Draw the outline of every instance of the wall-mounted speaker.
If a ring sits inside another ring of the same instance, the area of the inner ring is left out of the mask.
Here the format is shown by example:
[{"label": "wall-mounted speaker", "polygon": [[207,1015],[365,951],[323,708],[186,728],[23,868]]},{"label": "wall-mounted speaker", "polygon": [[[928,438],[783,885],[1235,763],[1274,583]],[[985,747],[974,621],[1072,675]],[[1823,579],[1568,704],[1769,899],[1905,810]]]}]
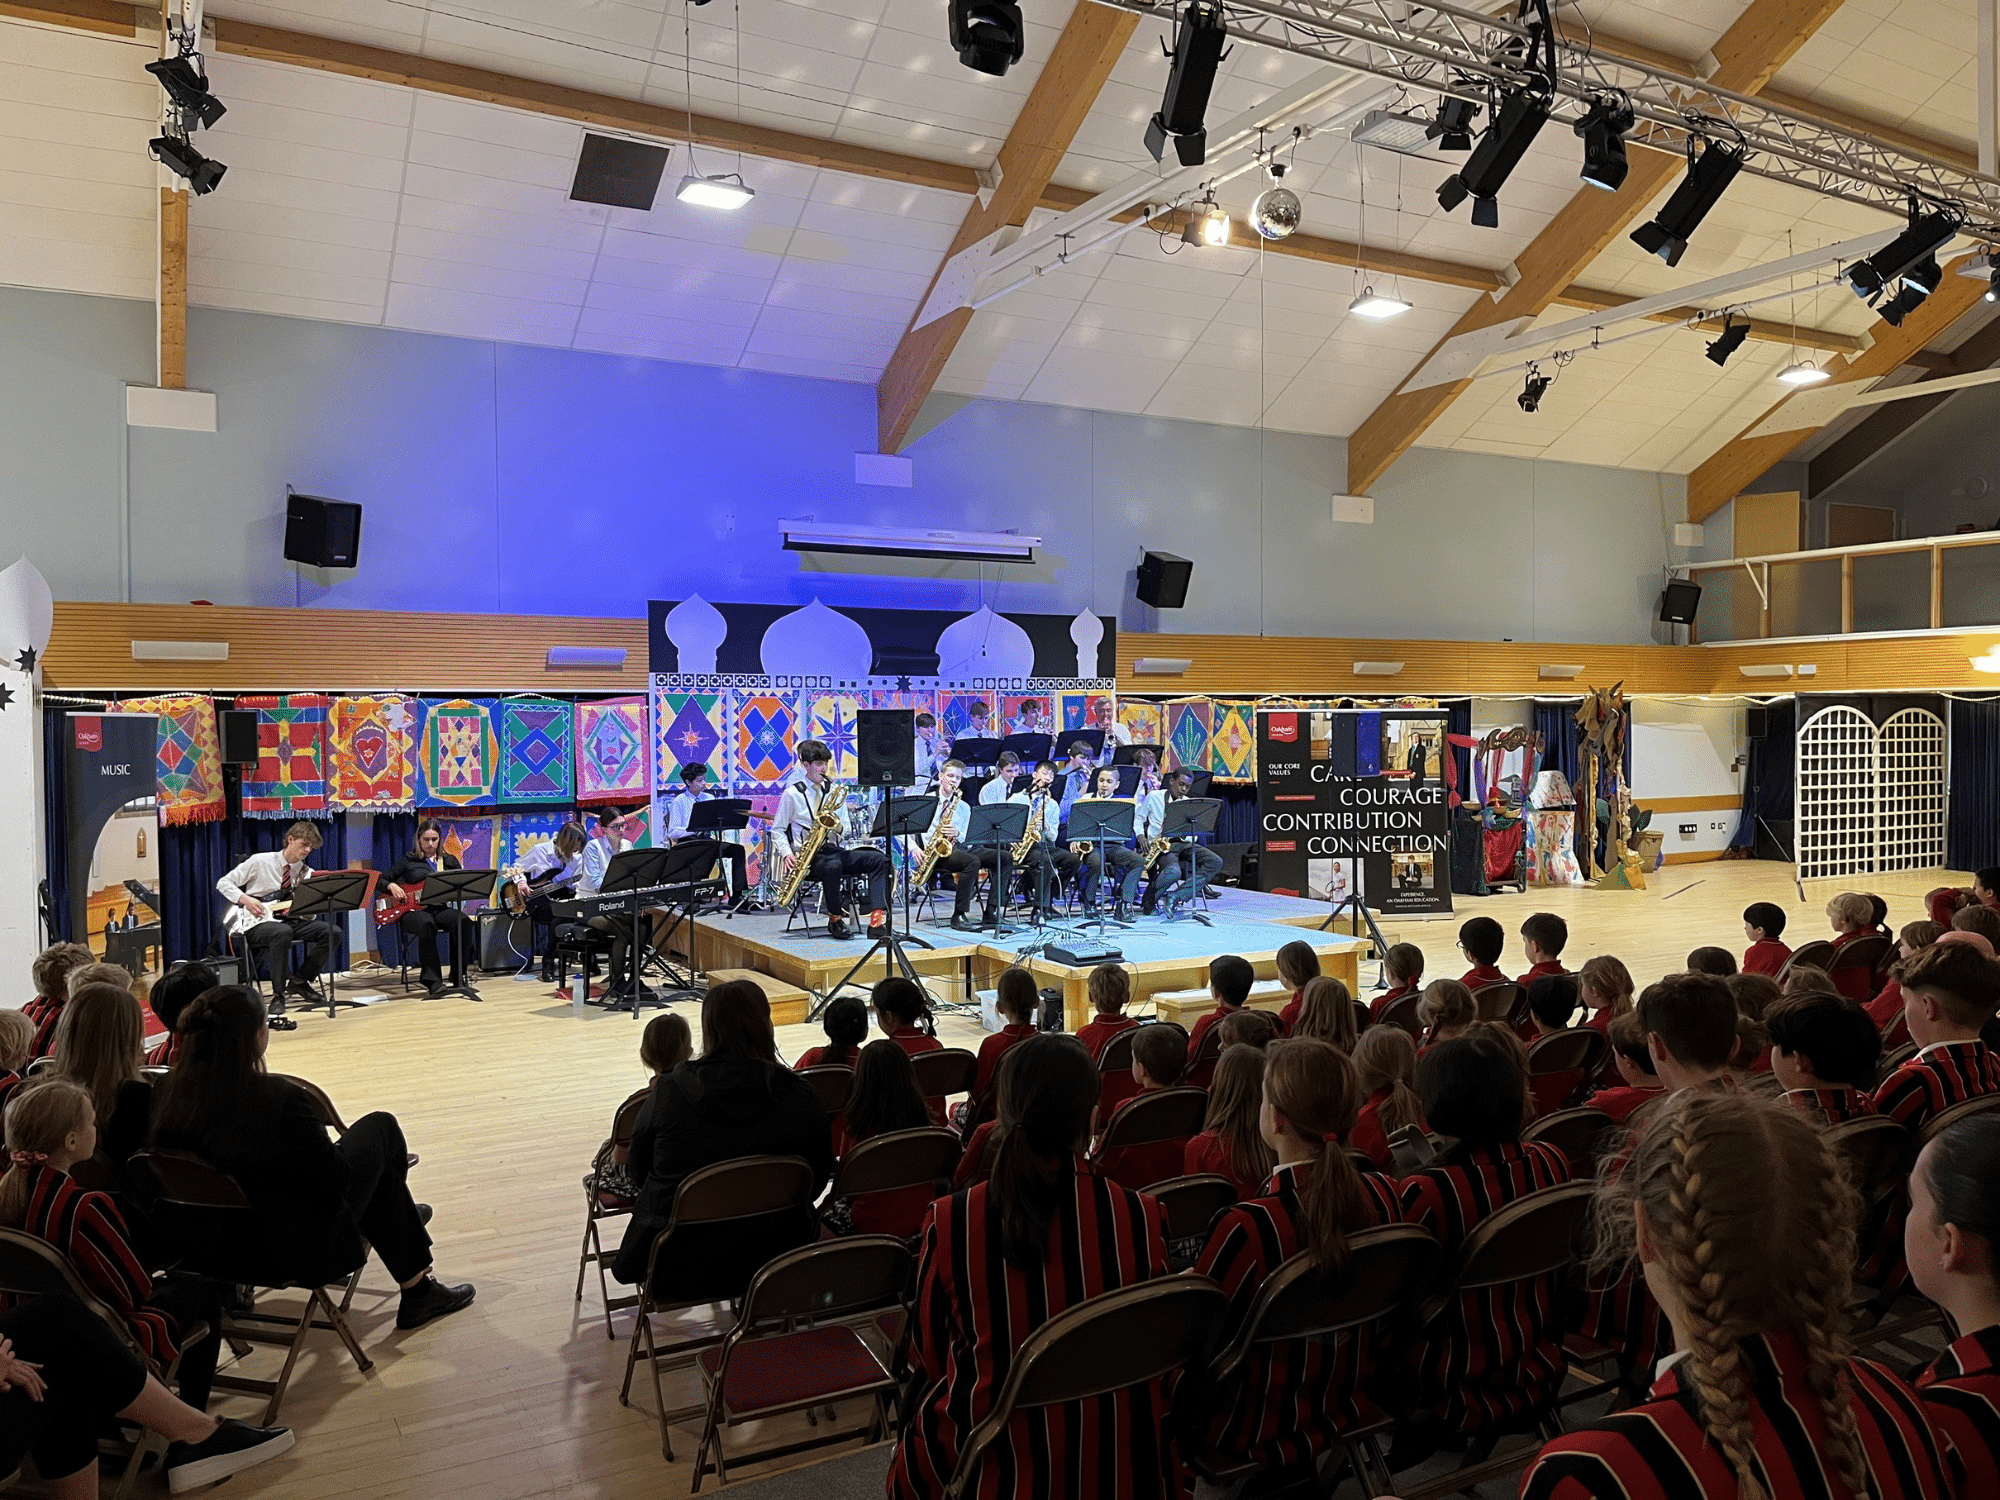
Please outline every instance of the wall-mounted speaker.
[{"label": "wall-mounted speaker", "polygon": [[1746,738],[1750,741],[1762,741],[1769,737],[1769,709],[1762,707],[1751,707],[1746,710]]},{"label": "wall-mounted speaker", "polygon": [[1142,602],[1156,608],[1180,608],[1184,605],[1191,578],[1193,564],[1190,560],[1171,554],[1147,550],[1137,571],[1136,597]]},{"label": "wall-mounted speaker", "polygon": [[857,711],[856,753],[859,770],[857,781],[864,786],[908,786],[916,781],[914,709],[862,709]]},{"label": "wall-mounted speaker", "polygon": [[222,756],[223,763],[234,765],[254,765],[259,757],[257,714],[253,711],[225,710],[218,714]]},{"label": "wall-mounted speaker", "polygon": [[287,497],[286,529],[283,556],[287,560],[321,568],[356,568],[362,507],[358,504],[293,493]]},{"label": "wall-mounted speaker", "polygon": [[1668,583],[1662,593],[1659,614],[1660,621],[1676,624],[1692,624],[1695,619],[1702,592],[1701,586],[1683,580],[1673,580]]}]

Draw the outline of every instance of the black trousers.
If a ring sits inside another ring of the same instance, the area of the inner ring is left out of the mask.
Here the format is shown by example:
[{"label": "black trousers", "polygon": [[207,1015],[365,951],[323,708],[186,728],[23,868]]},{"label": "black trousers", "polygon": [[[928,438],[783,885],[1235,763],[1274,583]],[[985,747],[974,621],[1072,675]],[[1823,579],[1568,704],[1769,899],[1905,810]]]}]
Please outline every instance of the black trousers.
[{"label": "black trousers", "polygon": [[996,905],[1004,905],[1004,896],[1014,868],[1009,846],[979,846],[973,851],[977,861],[977,868],[991,872],[983,907],[984,920],[994,919]]},{"label": "black trousers", "polygon": [[981,862],[976,852],[961,845],[955,845],[938,860],[937,869],[951,875],[955,881],[954,918],[961,918],[969,915],[976,893]]},{"label": "black trousers", "polygon": [[219,1283],[194,1277],[174,1277],[155,1281],[148,1305],[167,1313],[180,1329],[204,1322],[210,1331],[204,1339],[194,1344],[182,1343],[177,1377],[179,1398],[197,1410],[206,1410],[212,1387],[221,1344],[222,1288]]},{"label": "black trousers", "polygon": [[12,1341],[16,1358],[39,1365],[46,1389],[40,1402],[17,1388],[0,1393],[0,1472],[11,1473],[30,1454],[43,1480],[64,1479],[98,1463],[97,1438],[111,1416],[131,1405],[144,1391],[147,1371],[139,1356],[128,1349],[101,1318],[71,1298],[50,1295],[0,1313],[0,1335]]},{"label": "black trousers", "polygon": [[1079,856],[1065,845],[1052,846],[1040,841],[1030,852],[1022,867],[1025,878],[1032,882],[1036,905],[1040,910],[1049,907],[1067,882],[1076,874],[1080,863]]},{"label": "black trousers", "polygon": [[435,985],[442,982],[436,939],[440,931],[448,937],[451,984],[463,983],[465,951],[472,922],[461,910],[453,907],[425,908],[406,913],[397,924],[406,941],[415,945],[419,957],[421,983]]},{"label": "black trousers", "polygon": [[887,860],[881,849],[870,846],[851,848],[822,848],[813,859],[809,877],[821,884],[827,913],[830,918],[845,916],[844,879],[858,874],[867,878],[867,908],[870,912],[887,906]]},{"label": "black trousers", "polygon": [[1085,908],[1094,909],[1098,902],[1098,892],[1104,866],[1108,863],[1118,878],[1117,901],[1129,906],[1137,900],[1143,860],[1137,851],[1124,845],[1107,845],[1102,850],[1094,844],[1084,857],[1085,883],[1083,888]]},{"label": "black trousers", "polygon": [[432,1242],[408,1188],[408,1145],[395,1115],[376,1111],[356,1120],[335,1146],[351,1173],[345,1198],[361,1233],[399,1284],[412,1280],[430,1267]]},{"label": "black trousers", "polygon": [[335,935],[332,926],[317,920],[291,921],[275,919],[259,922],[242,936],[254,955],[263,954],[271,977],[274,996],[273,1013],[282,1013],[286,986],[289,976],[291,947],[296,942],[306,945],[306,958],[295,977],[309,982],[315,980],[331,956]]},{"label": "black trousers", "polygon": [[[1222,859],[1206,846],[1183,841],[1173,844],[1160,861],[1148,893],[1149,905],[1164,897],[1195,894],[1222,869]],[[1184,892],[1181,888],[1191,849],[1194,874],[1193,886]]]},{"label": "black trousers", "polygon": [[607,977],[608,989],[615,991],[623,987],[634,938],[634,925],[629,915],[602,914],[591,918],[588,925],[596,931],[609,933],[611,940]]}]

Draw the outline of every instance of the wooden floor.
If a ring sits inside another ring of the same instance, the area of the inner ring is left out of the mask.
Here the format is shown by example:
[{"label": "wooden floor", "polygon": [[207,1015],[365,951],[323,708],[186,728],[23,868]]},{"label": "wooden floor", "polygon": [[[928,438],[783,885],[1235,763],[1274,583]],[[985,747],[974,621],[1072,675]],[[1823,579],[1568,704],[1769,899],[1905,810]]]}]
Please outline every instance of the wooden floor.
[{"label": "wooden floor", "polygon": [[[449,1279],[478,1283],[476,1305],[414,1334],[394,1331],[394,1286],[372,1261],[355,1304],[355,1326],[376,1367],[362,1376],[329,1336],[318,1336],[301,1362],[283,1417],[299,1434],[292,1453],[233,1482],[229,1492],[301,1500],[647,1496],[687,1493],[696,1432],[676,1430],[677,1464],[662,1461],[648,1387],[629,1410],[616,1401],[625,1343],[607,1341],[593,1279],[580,1309],[572,1300],[581,1223],[580,1180],[620,1098],[644,1082],[633,1018],[590,1011],[580,1019],[544,985],[487,978],[484,1003],[393,999],[328,1021],[322,1012],[271,1038],[270,1067],[320,1082],[350,1120],[375,1108],[396,1112],[422,1161],[412,1177],[419,1198],[435,1206],[438,1269]],[[1492,915],[1509,930],[1503,968],[1520,968],[1518,923],[1533,910],[1557,911],[1570,922],[1569,967],[1598,952],[1618,953],[1643,985],[1705,943],[1742,948],[1740,910],[1752,900],[1777,901],[1790,914],[1792,939],[1824,933],[1823,902],[1843,887],[1832,881],[1797,892],[1788,866],[1751,861],[1670,867],[1645,892],[1543,891],[1466,901],[1450,920],[1393,923],[1387,933],[1425,948],[1432,977],[1463,971],[1454,947],[1457,924],[1470,914]],[[1920,917],[1922,893],[1946,878],[1927,870],[1866,882],[1890,901],[1893,925]],[[819,1040],[816,1027],[783,1028],[779,1045],[788,1059]],[[948,1017],[939,1028],[948,1042],[977,1044],[974,1024]],[[217,1404],[242,1416],[256,1408],[233,1397]],[[744,1479],[800,1460],[732,1473]]]}]

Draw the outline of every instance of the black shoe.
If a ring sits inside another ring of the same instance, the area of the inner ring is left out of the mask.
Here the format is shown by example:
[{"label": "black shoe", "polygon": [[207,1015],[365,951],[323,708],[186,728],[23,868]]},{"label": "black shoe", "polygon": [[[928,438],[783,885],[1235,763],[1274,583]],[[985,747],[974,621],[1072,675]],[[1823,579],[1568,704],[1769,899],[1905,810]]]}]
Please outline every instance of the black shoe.
[{"label": "black shoe", "polygon": [[276,1031],[291,1031],[297,1029],[297,1023],[279,1012],[269,1015],[267,1022],[269,1029]]},{"label": "black shoe", "polygon": [[843,915],[829,918],[828,925],[828,934],[831,939],[844,941],[850,939],[853,935],[853,930]]},{"label": "black shoe", "polygon": [[295,977],[288,980],[285,988],[287,994],[303,996],[309,999],[318,999],[318,993],[314,982],[303,978]]},{"label": "black shoe", "polygon": [[433,1206],[426,1203],[416,1203],[414,1206],[420,1223],[426,1226],[431,1222],[434,1215]]},{"label": "black shoe", "polygon": [[247,1314],[254,1311],[256,1288],[250,1284],[230,1284],[222,1293],[221,1300],[225,1310],[240,1314]]},{"label": "black shoe", "polygon": [[415,1286],[402,1292],[396,1323],[400,1330],[412,1330],[469,1306],[475,1298],[475,1288],[470,1284],[448,1286],[441,1283],[433,1276],[428,1275]]},{"label": "black shoe", "polygon": [[177,1494],[217,1482],[276,1457],[293,1447],[295,1440],[291,1430],[283,1427],[255,1427],[225,1416],[209,1438],[197,1444],[173,1443],[166,1449],[165,1468],[171,1493]]},{"label": "black shoe", "polygon": [[973,932],[980,930],[980,924],[972,919],[969,915],[954,914],[951,918],[949,924],[952,929],[960,931]]},{"label": "black shoe", "polygon": [[1132,920],[1132,910],[1128,903],[1120,901],[1114,905],[1113,920],[1120,922],[1126,922]]},{"label": "black shoe", "polygon": [[442,981],[428,982],[425,986],[427,997],[433,999],[442,997],[445,991],[445,987]]}]

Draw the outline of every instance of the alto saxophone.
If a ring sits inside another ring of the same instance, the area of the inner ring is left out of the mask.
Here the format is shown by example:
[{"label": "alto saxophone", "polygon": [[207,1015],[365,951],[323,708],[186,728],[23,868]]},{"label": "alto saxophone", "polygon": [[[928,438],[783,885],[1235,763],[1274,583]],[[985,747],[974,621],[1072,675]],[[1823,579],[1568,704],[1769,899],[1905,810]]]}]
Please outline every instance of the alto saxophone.
[{"label": "alto saxophone", "polygon": [[937,814],[938,826],[937,832],[923,847],[918,865],[913,877],[912,890],[920,892],[926,888],[938,864],[951,848],[955,808],[959,798],[959,793],[953,793],[940,804]]},{"label": "alto saxophone", "polygon": [[814,859],[828,836],[843,827],[846,793],[839,785],[829,780],[814,810],[812,826],[806,836],[794,849],[792,867],[779,884],[772,903],[781,908],[790,908],[807,880]]},{"label": "alto saxophone", "polygon": [[1142,875],[1150,875],[1158,862],[1168,852],[1171,841],[1164,837],[1156,837],[1146,842],[1142,850],[1142,858],[1141,871]]},{"label": "alto saxophone", "polygon": [[1022,862],[1041,839],[1043,831],[1042,811],[1047,799],[1047,791],[1038,791],[1032,797],[1029,804],[1027,829],[1022,837],[1010,850],[1010,858],[1016,864]]}]

